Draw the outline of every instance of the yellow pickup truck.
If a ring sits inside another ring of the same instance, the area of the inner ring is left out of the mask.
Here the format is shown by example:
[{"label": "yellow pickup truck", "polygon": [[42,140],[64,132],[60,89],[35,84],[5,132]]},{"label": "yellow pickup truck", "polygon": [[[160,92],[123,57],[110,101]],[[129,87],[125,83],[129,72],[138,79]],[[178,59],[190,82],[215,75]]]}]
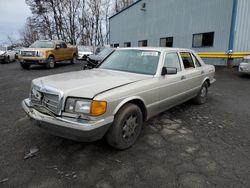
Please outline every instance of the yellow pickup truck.
[{"label": "yellow pickup truck", "polygon": [[51,69],[54,68],[56,62],[64,61],[66,60],[70,60],[72,64],[75,63],[78,55],[78,51],[76,47],[67,46],[67,45],[64,41],[58,40],[39,40],[35,42],[28,48],[22,49],[18,57],[20,64],[23,69],[29,69],[31,65],[37,64],[41,65],[45,65],[46,67]]}]

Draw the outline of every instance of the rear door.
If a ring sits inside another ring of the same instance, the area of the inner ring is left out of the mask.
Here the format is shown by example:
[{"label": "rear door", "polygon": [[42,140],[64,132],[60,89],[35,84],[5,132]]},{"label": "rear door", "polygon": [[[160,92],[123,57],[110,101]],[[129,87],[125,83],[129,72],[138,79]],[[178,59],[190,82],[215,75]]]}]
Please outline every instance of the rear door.
[{"label": "rear door", "polygon": [[200,67],[196,67],[195,63],[196,63],[193,55],[189,52],[179,52],[180,56],[183,66],[183,74],[182,79],[185,84],[184,86],[185,90],[185,94],[186,98],[191,98],[197,95],[197,94],[200,89],[203,78],[204,71],[203,73],[202,70],[201,65]]}]

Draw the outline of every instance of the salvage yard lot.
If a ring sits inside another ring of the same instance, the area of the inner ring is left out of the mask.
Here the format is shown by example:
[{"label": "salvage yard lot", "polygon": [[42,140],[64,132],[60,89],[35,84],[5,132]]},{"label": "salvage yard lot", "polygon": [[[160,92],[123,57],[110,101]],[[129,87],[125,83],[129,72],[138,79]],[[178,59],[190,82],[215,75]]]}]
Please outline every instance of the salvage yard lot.
[{"label": "salvage yard lot", "polygon": [[[54,70],[49,70],[42,67],[35,67],[28,70],[22,70],[17,62],[9,64],[0,64],[0,136],[1,140],[0,151],[0,180],[6,180],[0,183],[0,187],[106,187],[225,187],[250,187],[250,76],[239,76],[236,69],[228,70],[224,68],[217,68],[216,73],[217,82],[210,88],[207,104],[200,106],[188,102],[172,109],[146,122],[140,138],[132,148],[124,151],[118,151],[113,149],[102,140],[91,143],[80,143],[53,136],[43,132],[39,128],[32,126],[21,107],[21,101],[28,96],[31,80],[38,77],[82,69],[83,63],[79,62],[73,65],[58,65]],[[39,148],[37,155],[24,161],[24,157],[32,146]]]}]

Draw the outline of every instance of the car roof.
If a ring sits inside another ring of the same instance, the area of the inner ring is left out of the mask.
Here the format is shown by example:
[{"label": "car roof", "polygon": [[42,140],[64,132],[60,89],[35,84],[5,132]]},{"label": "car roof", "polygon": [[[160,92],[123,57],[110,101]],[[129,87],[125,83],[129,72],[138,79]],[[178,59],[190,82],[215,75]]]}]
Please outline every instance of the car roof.
[{"label": "car roof", "polygon": [[129,47],[127,48],[117,48],[117,50],[130,50],[128,49],[132,50],[130,49],[137,50],[143,50],[158,51],[162,52],[169,51],[187,51],[191,52],[193,50],[189,49],[181,48],[176,48],[160,47]]},{"label": "car roof", "polygon": [[37,41],[48,42],[55,42],[56,43],[63,42],[65,41],[59,40],[39,40]]}]

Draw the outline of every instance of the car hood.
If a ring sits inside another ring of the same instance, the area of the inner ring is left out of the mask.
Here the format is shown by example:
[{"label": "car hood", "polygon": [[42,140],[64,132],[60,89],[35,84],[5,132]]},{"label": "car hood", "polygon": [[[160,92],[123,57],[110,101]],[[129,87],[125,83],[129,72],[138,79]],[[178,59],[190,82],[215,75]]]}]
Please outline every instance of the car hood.
[{"label": "car hood", "polygon": [[63,91],[65,96],[70,96],[86,98],[93,98],[100,93],[104,92],[108,90],[132,83],[138,81],[153,77],[148,75],[143,75],[118,71],[107,70],[103,69],[91,69],[93,70],[88,70],[72,72],[55,75],[39,78],[32,81],[32,83],[41,87],[41,85],[46,88],[46,86],[54,88]]},{"label": "car hood", "polygon": [[78,51],[79,56],[81,54],[85,54],[90,55],[94,53],[90,52],[84,51],[86,52],[82,51]]},{"label": "car hood", "polygon": [[0,55],[2,55],[7,52],[5,51],[0,51]]},{"label": "car hood", "polygon": [[53,50],[53,48],[24,48],[19,51],[40,51]]},{"label": "car hood", "polygon": [[89,59],[96,61],[102,61],[105,57],[104,56],[96,55],[91,55],[90,54]]}]

